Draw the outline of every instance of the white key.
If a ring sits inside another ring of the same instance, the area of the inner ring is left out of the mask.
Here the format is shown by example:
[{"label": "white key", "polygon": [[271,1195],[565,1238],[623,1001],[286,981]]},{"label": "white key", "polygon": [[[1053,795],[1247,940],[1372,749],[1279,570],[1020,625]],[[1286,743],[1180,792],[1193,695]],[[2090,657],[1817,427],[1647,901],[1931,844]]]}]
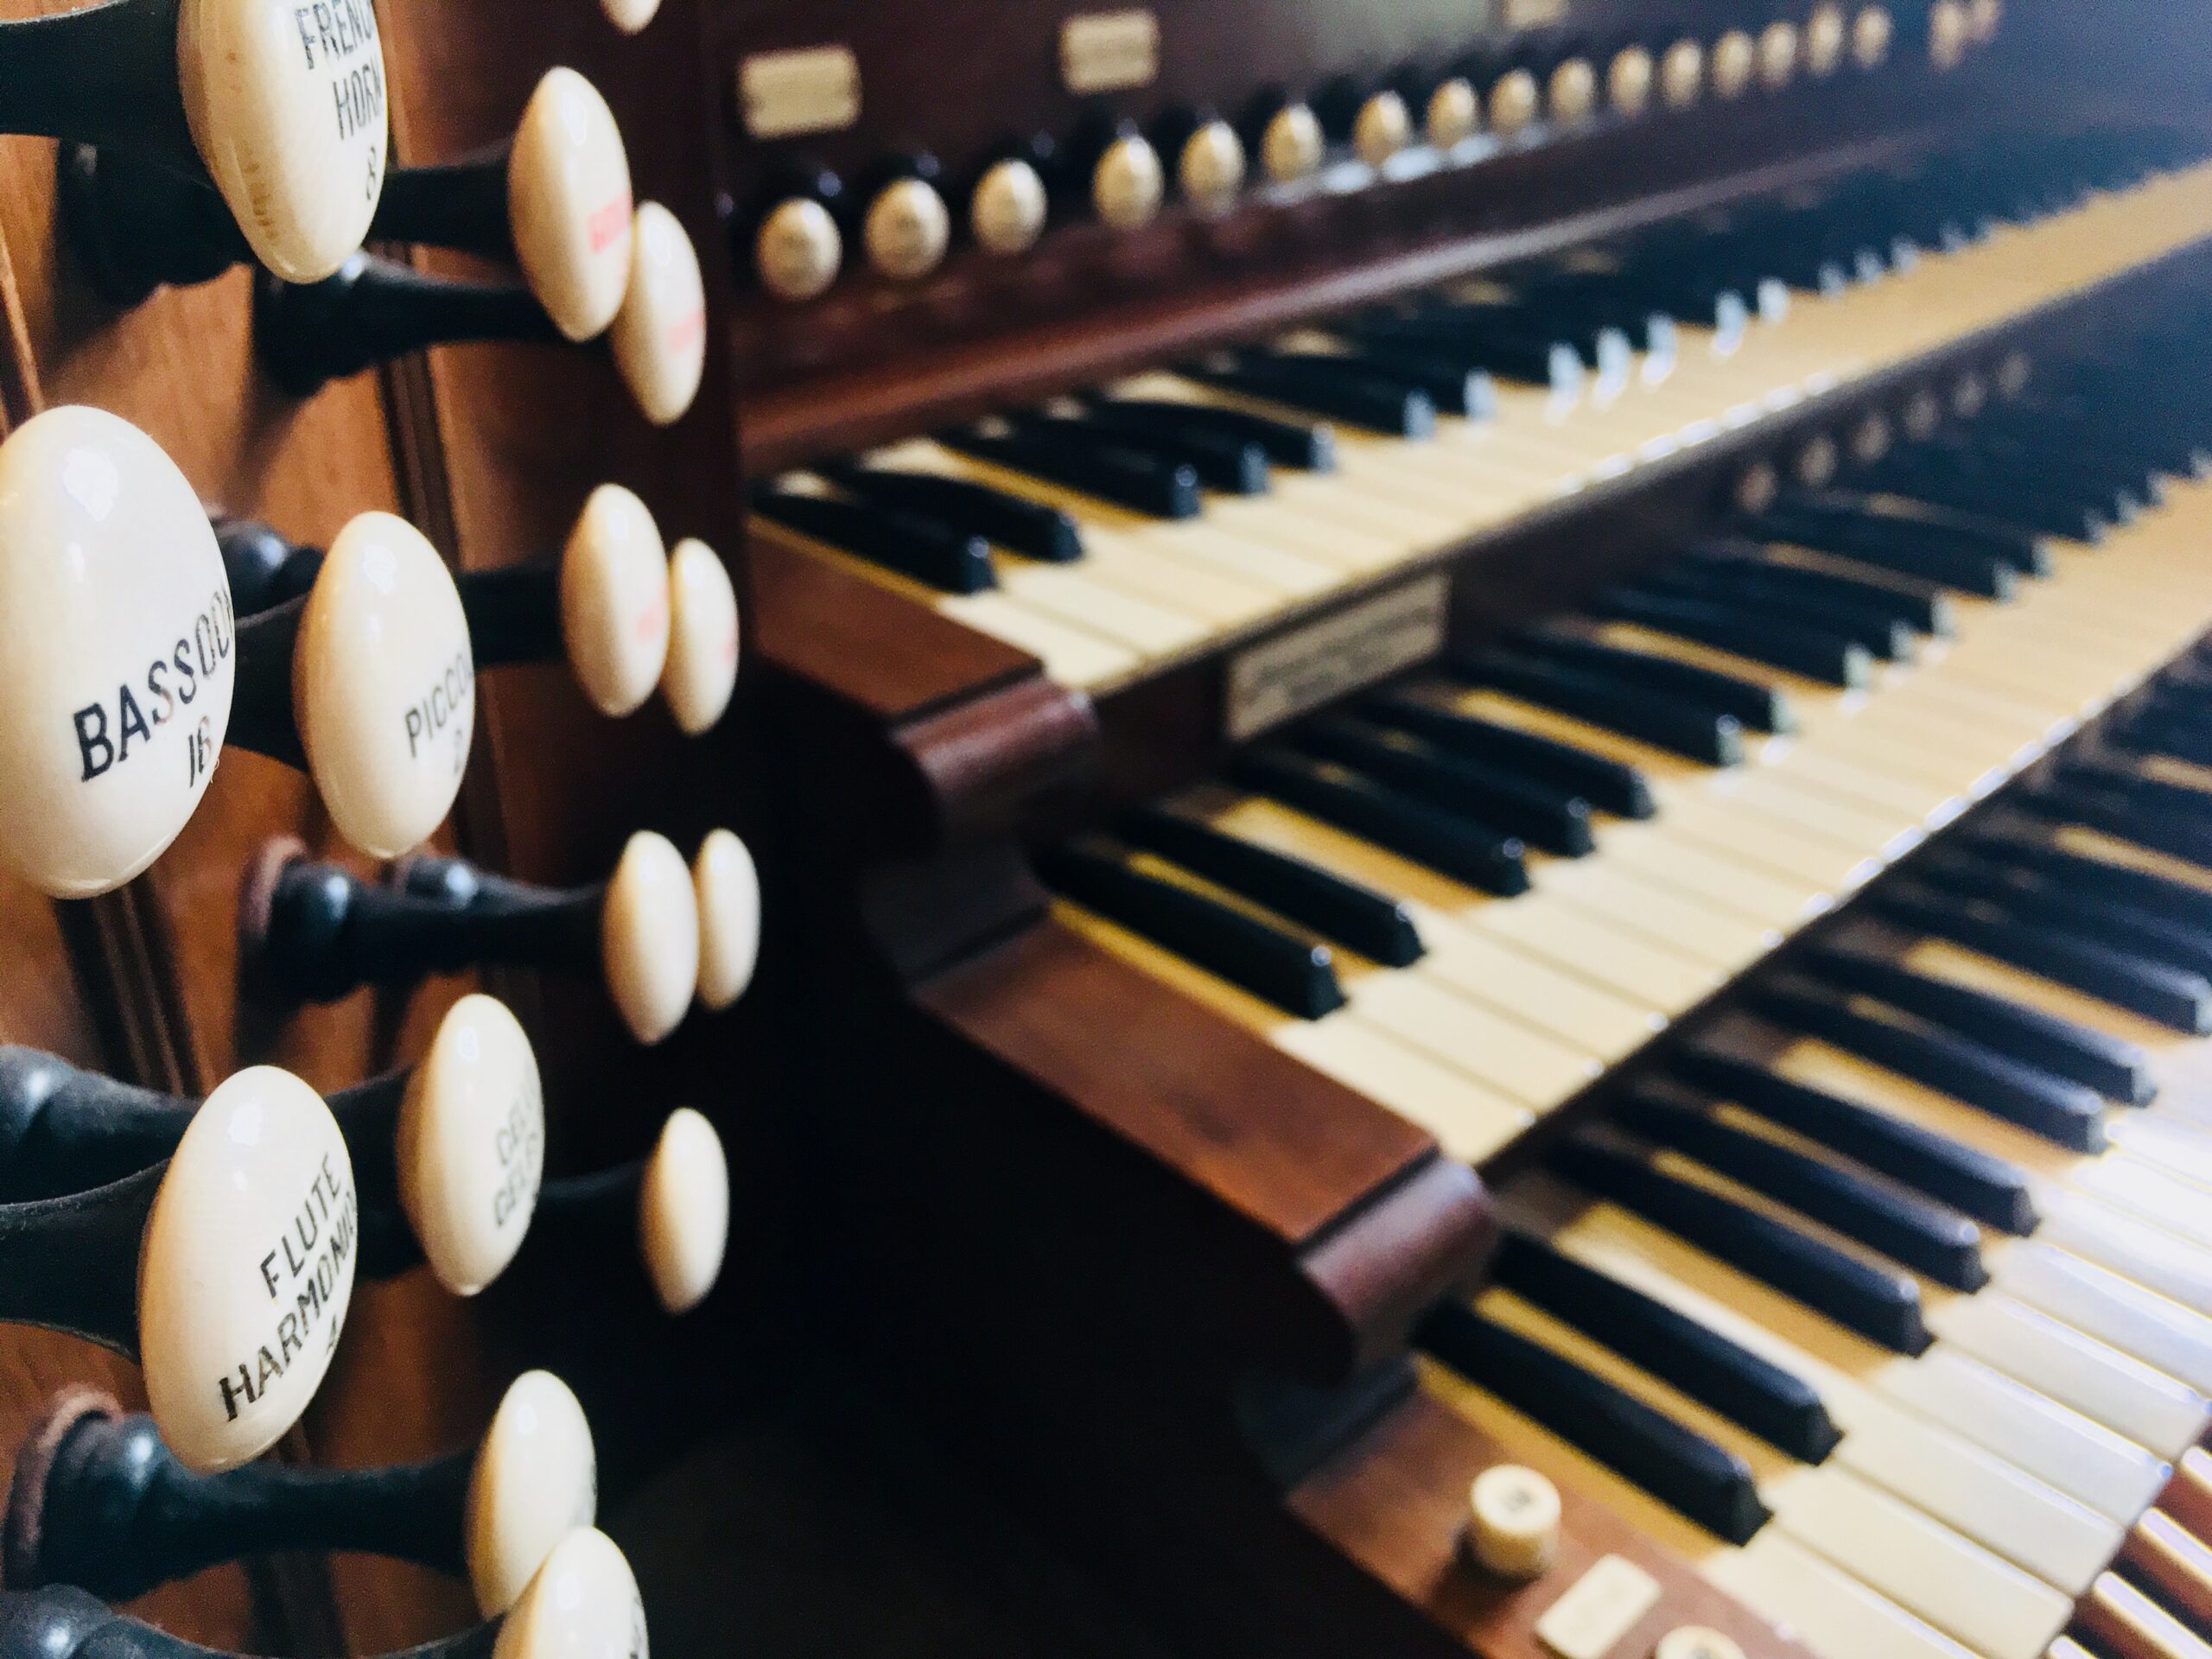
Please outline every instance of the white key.
[{"label": "white key", "polygon": [[1996,1256],[1992,1271],[1994,1281],[2016,1298],[2159,1370],[2197,1391],[2212,1396],[2212,1323],[2171,1301],[2036,1238],[2012,1246]]},{"label": "white key", "polygon": [[1707,1577],[1775,1623],[1796,1631],[1820,1659],[1974,1659],[1970,1651],[1850,1577],[1770,1526],[1744,1548],[1708,1563]]},{"label": "white key", "polygon": [[2112,1269],[2202,1314],[2212,1314],[2212,1256],[2163,1230],[2076,1193],[2044,1205],[2044,1223],[2038,1235],[2044,1241]]}]

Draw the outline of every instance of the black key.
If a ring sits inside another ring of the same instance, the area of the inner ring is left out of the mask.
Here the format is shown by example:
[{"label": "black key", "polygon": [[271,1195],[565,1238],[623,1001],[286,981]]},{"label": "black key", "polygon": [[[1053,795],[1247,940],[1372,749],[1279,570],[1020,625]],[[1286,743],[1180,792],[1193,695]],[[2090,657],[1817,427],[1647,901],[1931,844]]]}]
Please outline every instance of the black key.
[{"label": "black key", "polygon": [[979,536],[964,532],[931,517],[790,491],[772,488],[755,494],[753,509],[761,516],[804,535],[946,592],[972,594],[997,586],[988,543]]},{"label": "black key", "polygon": [[1345,1003],[1328,948],[1280,929],[1197,892],[1138,869],[1131,864],[1125,850],[1102,837],[1087,838],[1039,855],[1038,870],[1048,885],[1077,902],[1299,1018],[1318,1020]]},{"label": "black key", "polygon": [[1854,560],[1993,600],[2009,601],[2015,594],[2018,575],[2011,564],[1986,552],[1901,539],[1886,525],[1870,525],[1867,519],[1776,511],[1756,516],[1745,524],[1747,532],[1764,540],[1793,543],[1841,555]]},{"label": "black key", "polygon": [[1859,491],[1834,490],[1786,490],[1770,512],[1807,519],[1830,519],[1858,526],[1858,534],[1917,549],[1938,548],[1991,556],[2022,576],[2048,577],[2055,569],[2052,553],[2042,538],[2006,524],[1930,505],[1904,502],[1885,505]]},{"label": "black key", "polygon": [[1514,650],[1573,669],[1592,671],[1687,698],[1732,716],[1746,728],[1777,734],[1795,731],[1796,722],[1787,693],[1777,687],[1675,659],[1602,643],[1554,626],[1519,629],[1508,635],[1506,643]]},{"label": "black key", "polygon": [[1417,355],[1451,362],[1455,372],[1484,372],[1510,381],[1548,387],[1557,396],[1579,397],[1587,373],[1583,358],[1571,344],[1547,332],[1525,328],[1468,308],[1444,308],[1408,315],[1400,313],[1369,314],[1342,325],[1345,333],[1364,350],[1408,361]]},{"label": "black key", "polygon": [[2061,788],[2118,797],[2146,813],[2184,820],[2212,820],[2212,793],[2147,775],[2117,760],[2088,755],[2070,755],[2060,761],[2050,776]]},{"label": "black key", "polygon": [[1777,587],[1741,578],[1696,563],[1682,563],[1643,574],[1637,583],[1641,590],[1661,597],[1724,605],[1783,623],[1806,626],[1853,645],[1876,660],[1906,663],[1917,659],[1917,639],[1912,628],[1898,618],[1870,607],[1855,607],[1833,598],[1817,598],[1787,586]]},{"label": "black key", "polygon": [[1304,811],[1448,876],[1500,896],[1517,896],[1529,889],[1523,843],[1491,827],[1429,805],[1343,767],[1278,749],[1240,753],[1229,764],[1228,775],[1241,785]]},{"label": "black key", "polygon": [[2022,793],[2016,804],[2024,810],[2063,823],[2073,823],[2105,830],[2120,838],[2195,864],[2212,868],[2212,816],[2202,804],[2177,810],[2152,803],[2145,794],[2094,786],[2063,772]]},{"label": "black key", "polygon": [[1415,1343],[1433,1358],[1493,1394],[1713,1534],[1738,1545],[1749,1541],[1769,1518],[1748,1465],[1735,1453],[1676,1422],[1581,1367],[1461,1305],[1449,1303],[1430,1313],[1417,1330]]},{"label": "black key", "polygon": [[1662,695],[1618,679],[1567,669],[1498,649],[1452,652],[1442,665],[1446,671],[1470,683],[1488,686],[1707,765],[1726,766],[1741,764],[1745,754],[1741,725],[1732,716],[1684,698]]},{"label": "black key", "polygon": [[2212,930],[2212,892],[2162,876],[2069,851],[2042,837],[2012,828],[1968,823],[1958,831],[1958,843],[1991,863],[2027,869],[2086,898],[2098,899],[2192,924],[2199,929]]},{"label": "black key", "polygon": [[1469,364],[1440,361],[1411,350],[1395,348],[1386,343],[1354,341],[1349,356],[1370,373],[1403,385],[1427,396],[1440,412],[1470,419],[1486,420],[1496,415],[1497,391],[1487,368]]},{"label": "black key", "polygon": [[1917,1018],[1957,1033],[2024,1065],[2068,1078],[2123,1104],[2145,1105],[2157,1090],[2149,1057],[2139,1046],[2099,1031],[1955,982],[1919,974],[1857,951],[1815,944],[1796,957],[1792,965],[1829,983],[1884,1001]]},{"label": "black key", "polygon": [[[1190,466],[1204,487],[1230,494],[1254,496],[1267,494],[1270,489],[1269,470],[1265,451],[1256,443],[1217,434],[1191,432],[1171,435],[1157,429],[1146,434],[1127,429],[1117,423],[1086,418],[1075,423],[1112,435],[1112,441],[1152,455],[1163,463]],[[1027,421],[1017,421],[1017,425],[1028,430]]]},{"label": "black key", "polygon": [[1693,1045],[1671,1052],[1667,1062],[1672,1071],[1717,1096],[1732,1101],[1788,1129],[1827,1147],[1990,1226],[2020,1236],[2031,1233],[2038,1224],[2025,1172],[1985,1152],[1871,1107],[1790,1081],[1750,1062]]},{"label": "black key", "polygon": [[1027,500],[969,480],[840,461],[817,469],[849,493],[881,507],[926,516],[1024,556],[1053,563],[1080,561],[1084,552],[1076,520],[1062,510]]},{"label": "black key", "polygon": [[1427,741],[1347,716],[1332,716],[1292,733],[1289,741],[1302,751],[1338,762],[1451,811],[1465,813],[1545,849],[1573,858],[1594,849],[1591,804],[1577,796],[1503,770],[1459,757]]},{"label": "black key", "polygon": [[1595,1195],[1607,1198],[1892,1351],[1916,1357],[1929,1345],[1917,1282],[1902,1272],[1880,1268],[1707,1189],[1662,1173],[1637,1159],[1577,1137],[1563,1142],[1550,1155],[1560,1173]]},{"label": "black key", "polygon": [[1178,520],[1198,516],[1203,506],[1196,470],[1066,423],[1066,433],[1031,429],[993,430],[963,428],[938,434],[938,442],[955,451],[1065,486],[1154,517]]},{"label": "black key", "polygon": [[1891,880],[1875,884],[1865,899],[1882,913],[2132,1011],[2190,1036],[2212,1034],[2212,985],[2204,977],[2153,964],[2061,928],[2021,921],[1995,905],[1982,900],[1951,899],[1914,883]]},{"label": "black key", "polygon": [[1881,1012],[1791,976],[1764,977],[1747,992],[1751,1008],[1777,1023],[1812,1035],[2075,1150],[2094,1152],[2104,1147],[2103,1099],[2089,1088],[2023,1065],[1967,1038],[1894,1013]]},{"label": "black key", "polygon": [[1817,1393],[1806,1382],[1725,1338],[1687,1315],[1527,1236],[1508,1233],[1490,1263],[1492,1282],[1548,1313],[1779,1449],[1809,1465],[1823,1461],[1841,1439]]},{"label": "black key", "polygon": [[1102,399],[1090,405],[1090,419],[1141,437],[1156,431],[1172,435],[1206,435],[1258,444],[1271,463],[1307,472],[1329,473],[1336,468],[1337,449],[1332,429],[1325,424],[1308,424],[1278,419],[1243,410],[1173,400]]},{"label": "black key", "polygon": [[1675,635],[1826,683],[1855,690],[1871,684],[1873,663],[1866,648],[1840,633],[1776,619],[1754,607],[1685,599],[1624,587],[1602,593],[1592,607],[1598,613]]},{"label": "black key", "polygon": [[1379,723],[1412,733],[1456,753],[1560,787],[1587,800],[1592,807],[1630,819],[1650,819],[1657,810],[1648,779],[1637,767],[1556,741],[1440,708],[1419,698],[1383,691],[1367,702],[1363,711]]},{"label": "black key", "polygon": [[2199,766],[2212,767],[2212,734],[2162,715],[2148,708],[2123,716],[2105,728],[2105,740],[2120,748],[2147,754],[2163,756]]},{"label": "black key", "polygon": [[1183,367],[1187,378],[1411,440],[1433,439],[1436,430],[1436,406],[1428,396],[1398,381],[1369,372],[1351,359],[1303,356],[1294,359],[1263,355],[1232,359],[1209,359]]},{"label": "black key", "polygon": [[1247,842],[1176,812],[1147,807],[1128,815],[1116,827],[1129,844],[1155,853],[1326,938],[1390,967],[1408,967],[1425,953],[1414,918],[1404,904],[1294,857]]},{"label": "black key", "polygon": [[1929,850],[1924,865],[1916,867],[1916,877],[1957,896],[1986,899],[2020,921],[2062,929],[2117,950],[2177,970],[2212,979],[2212,938],[2187,921],[2084,895],[2031,871],[1990,866],[1940,846]]},{"label": "black key", "polygon": [[2013,524],[2031,533],[2057,536],[2094,543],[2102,542],[2116,525],[2132,522],[2140,510],[2129,511],[2116,493],[2099,499],[2031,491],[2012,478],[1985,472],[1960,469],[1948,453],[1942,453],[1934,467],[1885,466],[1855,473],[1853,483],[1880,496],[1895,496]]},{"label": "black key", "polygon": [[1848,607],[1900,620],[1917,633],[1948,639],[1956,632],[1954,602],[1935,586],[1903,577],[1843,574],[1788,563],[1771,558],[1758,543],[1715,537],[1684,549],[1681,556],[1684,566],[1707,568],[1738,586],[1747,596],[1790,593],[1822,606]]},{"label": "black key", "polygon": [[1711,1169],[1951,1288],[1973,1293],[1989,1282],[1980,1255],[1981,1233],[1973,1223],[1936,1205],[1882,1186],[1847,1170],[1714,1119],[1703,1112],[1643,1091],[1631,1095],[1618,1109],[1619,1121],[1643,1139],[1686,1154]]}]

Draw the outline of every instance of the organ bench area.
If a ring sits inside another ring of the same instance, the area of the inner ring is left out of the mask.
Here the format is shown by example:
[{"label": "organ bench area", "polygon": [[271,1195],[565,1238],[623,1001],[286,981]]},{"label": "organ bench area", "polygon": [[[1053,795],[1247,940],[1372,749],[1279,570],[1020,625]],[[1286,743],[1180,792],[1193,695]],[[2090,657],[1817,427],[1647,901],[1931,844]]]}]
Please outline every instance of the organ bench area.
[{"label": "organ bench area", "polygon": [[726,178],[754,620],[784,755],[809,767],[786,846],[831,1169],[828,1335],[1173,1640],[1200,1653],[1576,1659],[2206,1659],[2212,1643],[2212,134],[2198,89],[2154,109],[2120,88],[2189,34],[2146,19],[2126,48],[2039,7],[1605,6],[1172,6],[1094,15],[1012,8],[997,59],[944,67],[888,10],[854,3],[799,22],[741,7]]}]

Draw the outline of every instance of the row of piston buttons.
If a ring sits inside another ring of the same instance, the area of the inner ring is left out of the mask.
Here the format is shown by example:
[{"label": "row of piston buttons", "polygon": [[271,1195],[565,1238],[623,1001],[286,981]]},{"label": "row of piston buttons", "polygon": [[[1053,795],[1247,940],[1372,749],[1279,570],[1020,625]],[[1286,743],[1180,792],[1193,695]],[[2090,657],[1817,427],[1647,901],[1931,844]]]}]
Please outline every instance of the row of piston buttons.
[{"label": "row of piston buttons", "polygon": [[[1240,122],[1206,110],[1176,111],[1147,129],[1127,118],[1097,124],[1065,148],[1041,137],[1005,147],[985,164],[969,192],[968,230],[976,246],[995,257],[1024,254],[1042,237],[1058,196],[1119,231],[1145,226],[1175,197],[1202,215],[1227,213],[1255,173],[1269,186],[1297,185],[1339,156],[1379,169],[1416,143],[1448,153],[1484,130],[1512,137],[1540,124],[1573,127],[1604,112],[1633,119],[1658,105],[1686,110],[1707,96],[1734,101],[1757,86],[1778,92],[1801,75],[1826,79],[1848,64],[1872,70],[1889,59],[1897,24],[1887,5],[1819,5],[1802,23],[1777,19],[1756,34],[1732,29],[1708,47],[1685,37],[1658,53],[1635,44],[1616,52],[1601,74],[1592,57],[1571,45],[1492,73],[1469,61],[1440,76],[1406,73],[1370,90],[1340,80],[1308,101],[1274,92],[1263,96]],[[885,279],[910,282],[931,276],[946,258],[956,232],[943,169],[934,156],[917,152],[892,159],[858,192],[826,169],[782,177],[752,228],[752,257],[762,288],[782,301],[804,302],[824,293],[843,268],[847,234],[856,228],[870,268]],[[1929,57],[1941,68],[1956,66],[1970,47],[1994,38],[2002,0],[1940,0],[1929,12]]]}]

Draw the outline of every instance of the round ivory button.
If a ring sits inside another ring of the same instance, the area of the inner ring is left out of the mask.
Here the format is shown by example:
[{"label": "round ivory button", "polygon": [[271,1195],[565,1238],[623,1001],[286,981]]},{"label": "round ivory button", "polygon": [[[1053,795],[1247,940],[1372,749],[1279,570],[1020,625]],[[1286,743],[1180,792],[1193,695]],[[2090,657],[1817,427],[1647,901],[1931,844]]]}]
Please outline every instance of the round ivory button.
[{"label": "round ivory button", "polygon": [[650,1659],[645,1617],[633,1573],[620,1548],[604,1534],[589,1527],[569,1531],[555,1547],[498,1628],[492,1659]]},{"label": "round ivory button", "polygon": [[701,383],[705,357],[705,300],[701,269],[691,239],[674,214],[658,203],[641,203],[635,214],[632,269],[625,299],[612,327],[609,336],[619,371],[647,420],[656,425],[668,425],[688,410]]},{"label": "round ivory button", "polygon": [[510,223],[518,262],[532,291],[565,338],[579,341],[607,328],[621,303],[630,275],[633,207],[629,168],[620,131],[604,99],[582,75],[557,67],[542,77],[524,112],[510,153],[507,171]]},{"label": "round ivory button", "polygon": [[1701,94],[1705,67],[1705,54],[1702,46],[1695,40],[1681,39],[1669,48],[1662,60],[1660,73],[1661,93],[1669,107],[1680,110],[1694,106]]},{"label": "round ivory button", "polygon": [[755,967],[760,940],[760,887],[754,861],[743,842],[732,831],[719,828],[706,836],[691,867],[702,928],[698,997],[709,1009],[720,1010],[733,1005],[749,986]]},{"label": "round ivory button", "polygon": [[610,716],[625,716],[640,707],[663,676],[671,637],[669,561],[657,524],[643,501],[621,485],[604,484],[593,490],[568,539],[558,571],[562,628],[566,652],[575,676],[594,706]]},{"label": "round ivory button", "polygon": [[1706,1627],[1686,1626],[1675,1629],[1661,1639],[1652,1659],[1746,1659],[1743,1649],[1732,1637]]},{"label": "round ivory button", "polygon": [[812,299],[825,290],[836,276],[842,260],[842,238],[836,219],[823,205],[810,198],[793,198],[779,203],[763,218],[755,237],[754,255],[756,271],[764,287],[779,299],[796,302]]},{"label": "round ivory button", "polygon": [[1496,1465],[1484,1471],[1471,1484],[1468,1545],[1478,1564],[1495,1575],[1516,1580],[1533,1580],[1548,1569],[1557,1552],[1561,1513],[1560,1497],[1552,1482],[1538,1471],[1517,1465]]},{"label": "round ivory button", "polygon": [[601,0],[602,12],[616,28],[625,34],[634,35],[643,30],[658,13],[660,0]]},{"label": "round ivory button", "polygon": [[1642,115],[1649,106],[1657,73],[1651,54],[1643,47],[1630,47],[1618,53],[1608,67],[1607,91],[1611,105],[1618,114],[1630,118]]},{"label": "round ivory button", "polygon": [[570,1389],[550,1371],[531,1370],[520,1375],[506,1389],[471,1469],[463,1528],[468,1573],[480,1610],[488,1619],[508,1611],[564,1535],[594,1522],[597,1494],[594,1443],[584,1412]]},{"label": "round ivory button", "polygon": [[44,893],[81,898],[109,891],[146,868],[168,846],[198,807],[226,738],[234,689],[235,631],[229,583],[207,515],[189,483],[158,445],[127,421],[97,409],[65,405],[32,417],[0,444],[0,613],[12,623],[0,718],[0,860]]},{"label": "round ivory button", "polygon": [[923,179],[910,177],[894,181],[876,194],[863,219],[862,240],[869,262],[880,275],[898,281],[915,281],[934,271],[943,261],[950,239],[950,216],[943,197],[933,186]]},{"label": "round ivory button", "polygon": [[1046,188],[1035,167],[1027,161],[1011,157],[994,163],[977,182],[970,201],[969,226],[978,245],[995,256],[1009,257],[1027,251],[1040,238],[1049,213]]},{"label": "round ivory button", "polygon": [[1379,168],[1408,146],[1413,136],[1412,117],[1402,97],[1395,91],[1384,91],[1370,97],[1357,113],[1352,131],[1352,147],[1358,158],[1370,167]]},{"label": "round ivory button", "polygon": [[1970,40],[1971,27],[1966,9],[1960,0],[1937,0],[1929,13],[1929,58],[1937,69],[1950,70],[1962,60]]},{"label": "round ivory button", "polygon": [[1779,90],[1788,86],[1796,74],[1800,48],[1800,32],[1793,23],[1778,20],[1769,24],[1759,35],[1758,44],[1759,79],[1770,90]]},{"label": "round ivory button", "polygon": [[1437,149],[1449,151],[1475,135],[1480,130],[1481,116],[1479,96],[1469,79],[1455,75],[1440,82],[1430,94],[1424,111],[1424,135],[1427,143]]},{"label": "round ivory button", "polygon": [[371,0],[337,0],[304,10],[286,0],[185,0],[177,16],[177,58],[183,102],[194,146],[259,261],[281,278],[298,284],[326,279],[362,245],[380,195],[388,153],[385,65],[376,13]]},{"label": "round ivory button", "polygon": [[478,1294],[506,1268],[528,1230],[539,1190],[544,1141],[542,1086],[534,1051],[518,1022],[503,1003],[480,993],[461,998],[443,1019],[429,1052],[414,1068],[403,1101],[396,1143],[401,1203],[435,1277],[456,1296]]},{"label": "round ivory button", "polygon": [[690,736],[698,736],[719,722],[733,695],[739,664],[740,632],[737,601],[728,571],[711,548],[696,538],[683,538],[671,553],[667,573],[671,613],[670,644],[661,683],[662,693],[680,730]]},{"label": "round ivory button", "polygon": [[1577,56],[1558,65],[1550,77],[1548,88],[1548,104],[1553,120],[1561,124],[1572,124],[1587,119],[1597,107],[1598,82],[1595,70],[1587,60]]},{"label": "round ivory button", "polygon": [[1184,198],[1203,214],[1220,214],[1230,209],[1245,181],[1247,163],[1243,145],[1232,128],[1224,121],[1214,119],[1201,124],[1181,145],[1177,162],[1177,185]]},{"label": "round ivory button", "polygon": [[1892,16],[1887,6],[1878,4],[1861,8],[1853,20],[1852,33],[1852,51],[1854,60],[1863,69],[1872,69],[1885,61],[1890,51],[1895,28]]},{"label": "round ivory button", "polygon": [[293,1427],[319,1387],[346,1317],[359,1252],[358,1212],[353,1172],[340,1128],[319,1096],[299,1078],[274,1067],[257,1066],[236,1073],[204,1101],[184,1131],[157,1192],[144,1232],[137,1286],[141,1358],[148,1398],[165,1442],[188,1467],[203,1473],[227,1470],[255,1458]]},{"label": "round ivory button", "polygon": [[1527,69],[1515,69],[1502,76],[1491,89],[1489,102],[1491,128],[1501,133],[1516,133],[1534,123],[1540,111],[1541,92],[1535,76]]},{"label": "round ivory button", "polygon": [[707,1296],[720,1274],[727,1243],[730,1194],[726,1159],[720,1136],[703,1116],[686,1107],[671,1113],[645,1170],[640,1192],[639,1224],[642,1254],[658,1300],[671,1316],[689,1312]]},{"label": "round ivory button", "polygon": [[640,831],[630,838],[607,889],[601,913],[601,957],[611,995],[627,1026],[639,1042],[650,1045],[664,1039],[682,1019],[697,988],[701,927],[691,874],[673,844],[655,832]]},{"label": "round ivory button", "polygon": [[1118,137],[1107,146],[1094,168],[1091,188],[1094,208],[1102,220],[1116,229],[1131,230],[1146,225],[1157,214],[1163,197],[1164,179],[1161,163],[1154,146],[1143,137],[1132,134]]},{"label": "round ivory button", "polygon": [[1808,69],[1816,78],[1830,77],[1840,66],[1848,42],[1849,29],[1842,6],[1831,3],[1818,7],[1808,20],[1805,33],[1805,53]]},{"label": "round ivory button", "polygon": [[1758,48],[1751,35],[1743,30],[1732,30],[1723,35],[1715,43],[1711,54],[1710,74],[1715,93],[1723,99],[1732,99],[1741,95],[1748,87],[1758,68]]},{"label": "round ivory button", "polygon": [[334,824],[352,844],[378,857],[393,857],[420,844],[444,817],[457,792],[473,743],[474,675],[467,622],[452,575],[435,550],[413,526],[390,513],[369,512],[354,517],[332,542],[302,617],[292,662],[296,719],[308,767]]},{"label": "round ivory button", "polygon": [[1275,112],[1268,121],[1262,134],[1261,159],[1268,177],[1275,183],[1294,183],[1312,175],[1320,167],[1326,143],[1319,119],[1307,104],[1293,102]]},{"label": "round ivory button", "polygon": [[2001,25],[2003,14],[2002,0],[1967,0],[1968,31],[1975,43],[1986,44],[1993,41]]}]

